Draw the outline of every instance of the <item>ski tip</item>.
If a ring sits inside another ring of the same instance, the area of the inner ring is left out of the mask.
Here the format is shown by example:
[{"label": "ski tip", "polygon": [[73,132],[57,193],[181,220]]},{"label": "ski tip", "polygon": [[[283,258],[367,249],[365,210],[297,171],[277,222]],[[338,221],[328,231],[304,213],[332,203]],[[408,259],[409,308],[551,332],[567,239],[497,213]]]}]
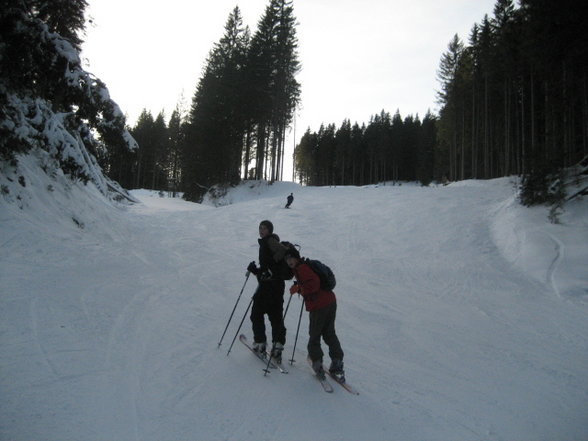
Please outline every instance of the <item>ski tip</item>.
[{"label": "ski tip", "polygon": [[327,380],[321,381],[319,380],[321,383],[325,392],[329,393],[333,393],[334,392],[334,388],[331,385]]}]

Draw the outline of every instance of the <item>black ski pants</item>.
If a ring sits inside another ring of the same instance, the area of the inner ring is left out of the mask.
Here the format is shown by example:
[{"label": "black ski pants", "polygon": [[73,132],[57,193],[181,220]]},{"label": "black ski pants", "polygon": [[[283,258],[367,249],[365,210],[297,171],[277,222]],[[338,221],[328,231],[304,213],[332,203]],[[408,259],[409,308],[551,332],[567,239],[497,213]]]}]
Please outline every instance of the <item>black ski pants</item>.
[{"label": "black ski pants", "polygon": [[272,343],[278,342],[285,345],[286,329],[283,322],[283,307],[285,284],[284,280],[271,280],[261,281],[253,297],[253,303],[250,317],[254,336],[254,341],[258,343],[262,343],[267,341],[266,335],[265,314],[267,314],[272,328]]},{"label": "black ski pants", "polygon": [[337,359],[342,361],[344,355],[338,338],[335,331],[335,321],[336,317],[337,303],[333,302],[325,307],[315,310],[309,312],[309,339],[307,348],[309,356],[312,361],[322,360],[324,355],[321,346],[321,336],[329,348],[329,355],[332,360]]}]

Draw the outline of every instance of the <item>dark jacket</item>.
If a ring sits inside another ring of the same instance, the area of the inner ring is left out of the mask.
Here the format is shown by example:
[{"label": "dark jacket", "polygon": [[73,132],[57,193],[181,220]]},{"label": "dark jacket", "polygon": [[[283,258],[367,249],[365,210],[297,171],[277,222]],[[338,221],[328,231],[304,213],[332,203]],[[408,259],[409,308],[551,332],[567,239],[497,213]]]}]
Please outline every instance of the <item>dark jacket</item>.
[{"label": "dark jacket", "polygon": [[320,277],[305,263],[301,263],[293,270],[298,284],[298,292],[304,297],[305,306],[307,311],[313,311],[324,307],[336,302],[335,292],[326,290],[320,288]]}]

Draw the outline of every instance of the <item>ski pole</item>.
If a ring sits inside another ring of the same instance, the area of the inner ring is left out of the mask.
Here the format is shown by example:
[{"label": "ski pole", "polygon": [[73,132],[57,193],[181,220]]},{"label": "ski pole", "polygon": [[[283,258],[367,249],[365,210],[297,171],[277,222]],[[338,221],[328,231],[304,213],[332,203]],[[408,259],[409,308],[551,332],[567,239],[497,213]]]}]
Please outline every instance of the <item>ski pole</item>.
[{"label": "ski pole", "polygon": [[290,303],[292,298],[292,295],[290,295],[290,297],[287,303],[287,305],[285,311],[283,315],[283,321],[284,321],[289,308]]},{"label": "ski pole", "polygon": [[[266,376],[266,374],[270,372],[269,367],[271,363],[271,358],[273,351],[274,351],[276,342],[273,342],[271,352],[270,350],[270,355],[268,358],[268,362],[264,371],[264,376]],[[289,307],[292,298],[291,294],[290,297],[287,303],[287,305],[283,315],[283,319],[282,322],[284,322],[286,315],[288,311]]]},{"label": "ski pole", "polygon": [[241,321],[236,333],[228,350],[227,355],[228,356],[238,335],[241,328],[249,310],[253,302],[253,295],[252,297],[247,308],[242,320]]},{"label": "ski pole", "polygon": [[220,347],[230,323],[232,319],[242,294],[250,275],[250,271],[246,271],[246,278],[233,309],[226,326],[219,342],[217,348],[219,348]]},{"label": "ski pole", "polygon": [[294,357],[295,349],[296,347],[299,334],[301,319],[303,311],[304,304],[304,300],[302,300],[302,301],[297,329],[294,345],[293,351],[292,354],[292,358],[289,360],[291,365],[295,362]]}]

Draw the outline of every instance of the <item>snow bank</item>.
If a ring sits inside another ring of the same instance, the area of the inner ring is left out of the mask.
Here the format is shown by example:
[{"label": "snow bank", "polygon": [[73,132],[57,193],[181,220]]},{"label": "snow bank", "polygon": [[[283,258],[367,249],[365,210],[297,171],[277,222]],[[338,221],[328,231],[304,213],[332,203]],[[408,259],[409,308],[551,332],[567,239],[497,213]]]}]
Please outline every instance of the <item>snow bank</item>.
[{"label": "snow bank", "polygon": [[493,216],[492,231],[494,240],[504,258],[530,277],[542,283],[549,285],[558,296],[584,298],[588,302],[588,288],[585,277],[581,274],[588,274],[588,211],[588,201],[576,198],[566,204],[563,212],[559,217],[559,223],[549,223],[549,210],[546,206],[524,207],[519,204],[516,195],[513,195],[499,205]]},{"label": "snow bank", "polygon": [[[67,239],[72,236],[80,236],[85,231],[92,231],[107,238],[127,228],[118,220],[122,212],[117,209],[127,205],[105,196],[91,180],[86,185],[78,179],[73,179],[65,174],[57,163],[47,151],[34,148],[29,154],[17,155],[12,163],[3,162],[0,177],[2,219],[10,221],[12,226],[16,222],[26,222],[30,224],[30,231],[42,238],[46,236]],[[102,176],[101,181],[106,185],[108,181]],[[5,233],[11,231],[4,229]]]}]

